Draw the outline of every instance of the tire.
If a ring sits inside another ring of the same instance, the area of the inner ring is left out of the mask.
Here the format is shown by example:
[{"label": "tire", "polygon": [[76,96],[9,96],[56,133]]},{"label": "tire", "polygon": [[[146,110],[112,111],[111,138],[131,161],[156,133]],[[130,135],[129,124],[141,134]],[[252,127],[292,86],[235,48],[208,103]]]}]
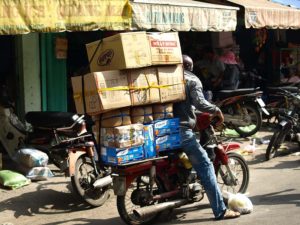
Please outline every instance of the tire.
[{"label": "tire", "polygon": [[75,175],[71,177],[71,181],[72,187],[73,192],[78,199],[82,200],[87,204],[90,206],[94,207],[98,207],[103,205],[109,197],[109,188],[108,186],[103,188],[95,188],[93,187],[93,183],[96,179],[96,175],[94,172],[92,161],[88,156],[84,155],[77,160],[75,167]]},{"label": "tire", "polygon": [[287,131],[284,129],[277,129],[272,136],[271,140],[270,141],[266,150],[266,152],[265,157],[267,161],[277,156],[278,150],[283,142],[284,142]]},{"label": "tire", "polygon": [[255,134],[256,133],[261,129],[262,123],[262,116],[261,112],[257,106],[252,104],[246,104],[241,107],[247,110],[249,117],[250,115],[250,120],[248,126],[248,127],[253,124],[255,124],[254,125],[253,129],[252,129],[245,131],[245,129],[242,129],[244,128],[237,125],[234,125],[234,128],[238,134],[242,137],[248,137]]},{"label": "tire", "polygon": [[226,154],[228,154],[228,165],[235,178],[236,184],[234,184],[225,165],[221,165],[217,168],[216,173],[217,181],[220,187],[221,192],[226,191],[234,194],[237,193],[245,193],[247,190],[249,183],[250,175],[249,168],[244,158],[240,155],[236,153],[232,152]]},{"label": "tire", "polygon": [[[146,198],[142,197],[144,196],[148,196],[149,192],[146,190],[149,184],[145,180],[149,179],[149,175],[140,176],[136,177],[130,185],[126,192],[125,196],[117,196],[117,207],[119,214],[121,218],[126,224],[131,225],[151,224],[159,217],[160,213],[155,213],[150,216],[146,218],[140,218],[133,214],[133,210],[144,206],[151,205],[158,203],[159,202],[139,202]],[[162,193],[164,189],[162,183],[156,180],[153,190],[156,194]],[[138,194],[144,194],[141,196]],[[136,200],[138,202],[132,202]]]}]

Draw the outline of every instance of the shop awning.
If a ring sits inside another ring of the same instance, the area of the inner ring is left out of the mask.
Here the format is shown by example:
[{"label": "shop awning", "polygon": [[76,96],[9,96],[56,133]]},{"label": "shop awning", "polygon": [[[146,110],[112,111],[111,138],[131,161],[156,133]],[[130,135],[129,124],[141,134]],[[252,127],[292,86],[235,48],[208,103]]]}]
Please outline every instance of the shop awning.
[{"label": "shop awning", "polygon": [[153,29],[161,31],[168,31],[172,30],[181,31],[187,31],[191,30],[200,31],[232,31],[236,29],[238,7],[225,6],[189,0],[179,0],[175,1],[167,0],[135,0],[133,1],[125,0],[45,0],[11,0],[7,1],[0,1],[0,35],[13,34],[25,34],[31,32],[52,32],[75,31],[112,30],[144,30]]},{"label": "shop awning", "polygon": [[275,28],[286,29],[290,28],[295,29],[300,29],[300,10],[294,9],[293,8],[269,1],[265,0],[227,0],[227,1],[245,7],[245,28],[264,28],[262,27],[270,28]]},{"label": "shop awning", "polygon": [[238,7],[234,7],[189,0],[137,0],[131,1],[133,19],[132,24],[133,28],[143,30],[154,29],[160,31],[168,31],[172,30],[177,31],[233,31],[236,29],[237,21],[237,13]]},{"label": "shop awning", "polygon": [[94,0],[90,1],[76,0],[12,0],[6,1],[0,0],[0,35],[7,34],[23,34],[31,32],[52,32],[75,31],[108,30],[123,30],[130,29],[132,19],[131,12],[131,8],[128,0]]}]

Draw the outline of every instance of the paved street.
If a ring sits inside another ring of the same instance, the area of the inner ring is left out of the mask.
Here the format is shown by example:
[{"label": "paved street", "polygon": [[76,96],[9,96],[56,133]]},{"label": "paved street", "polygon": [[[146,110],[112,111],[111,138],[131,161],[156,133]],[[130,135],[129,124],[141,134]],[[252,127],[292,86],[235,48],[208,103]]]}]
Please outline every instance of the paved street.
[{"label": "paved street", "polygon": [[[271,160],[266,162],[264,159],[266,144],[257,145],[256,152],[252,155],[245,156],[249,165],[251,174],[248,192],[254,206],[254,211],[250,214],[241,216],[240,218],[232,220],[215,221],[210,208],[206,199],[199,203],[174,210],[172,214],[168,215],[164,214],[157,223],[161,225],[166,224],[189,224],[187,225],[200,224],[249,224],[280,225],[285,224],[294,225],[299,224],[300,218],[300,156],[297,145],[291,145],[280,152],[280,156]],[[66,178],[61,174],[54,170],[57,176],[46,181],[35,182],[25,187],[15,190],[10,190],[0,189],[0,225],[8,224],[19,225],[53,225],[62,224],[66,225],[83,224],[96,225],[100,224],[111,225],[119,225],[124,224],[120,219],[117,212],[115,204],[115,198],[113,197],[103,206],[99,208],[89,209],[79,204],[70,192],[69,178]],[[271,132],[259,132],[258,137],[270,138]],[[244,145],[250,144],[250,140],[244,140]]]}]

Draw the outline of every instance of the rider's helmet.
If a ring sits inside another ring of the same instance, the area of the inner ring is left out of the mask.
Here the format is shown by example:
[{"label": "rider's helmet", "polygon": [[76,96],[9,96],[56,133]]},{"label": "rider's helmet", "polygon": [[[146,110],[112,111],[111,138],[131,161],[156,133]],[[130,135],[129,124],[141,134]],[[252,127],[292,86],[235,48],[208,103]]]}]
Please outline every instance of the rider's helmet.
[{"label": "rider's helmet", "polygon": [[193,71],[193,62],[192,58],[187,55],[182,55],[183,61],[183,65],[185,70],[192,71]]}]

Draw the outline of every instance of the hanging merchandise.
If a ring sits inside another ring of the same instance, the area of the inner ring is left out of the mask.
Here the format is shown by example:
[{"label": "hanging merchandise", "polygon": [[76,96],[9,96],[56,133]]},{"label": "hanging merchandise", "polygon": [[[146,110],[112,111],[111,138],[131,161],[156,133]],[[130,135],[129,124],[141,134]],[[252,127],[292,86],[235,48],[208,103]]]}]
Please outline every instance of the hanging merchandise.
[{"label": "hanging merchandise", "polygon": [[259,29],[255,30],[255,37],[254,39],[255,49],[256,53],[257,51],[258,53],[265,44],[267,39],[267,29],[263,28],[264,29]]}]

